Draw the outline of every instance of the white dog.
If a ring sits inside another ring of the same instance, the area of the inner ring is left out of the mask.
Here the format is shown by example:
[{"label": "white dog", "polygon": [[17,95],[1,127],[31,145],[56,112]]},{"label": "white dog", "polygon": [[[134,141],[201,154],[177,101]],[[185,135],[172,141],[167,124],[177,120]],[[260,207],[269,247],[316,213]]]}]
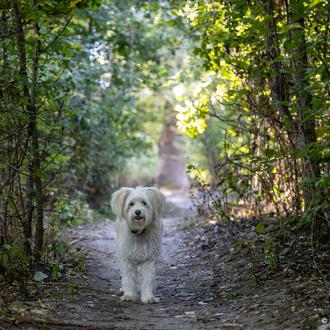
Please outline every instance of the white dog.
[{"label": "white dog", "polygon": [[153,291],[155,284],[155,264],[160,255],[161,249],[161,241],[163,226],[161,219],[161,215],[165,205],[165,197],[157,188],[149,187],[137,187],[136,189],[132,188],[123,188],[113,193],[111,201],[111,207],[117,218],[115,227],[117,236],[117,243],[122,272],[122,286],[121,291],[123,292],[122,301],[133,301],[137,300],[139,296],[139,291],[141,294],[141,301],[144,303],[151,303],[160,301],[154,295]]}]

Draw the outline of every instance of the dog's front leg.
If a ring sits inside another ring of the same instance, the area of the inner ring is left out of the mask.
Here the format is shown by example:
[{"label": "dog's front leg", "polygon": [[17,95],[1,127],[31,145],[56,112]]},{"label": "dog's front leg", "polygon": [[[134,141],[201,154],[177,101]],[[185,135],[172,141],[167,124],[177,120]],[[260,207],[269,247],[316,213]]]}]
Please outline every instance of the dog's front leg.
[{"label": "dog's front leg", "polygon": [[123,295],[121,298],[122,301],[134,301],[138,299],[138,278],[137,265],[134,264],[128,261],[124,261],[122,267],[122,287]]},{"label": "dog's front leg", "polygon": [[142,282],[141,289],[141,301],[144,303],[148,303],[159,302],[158,298],[154,297],[153,292],[155,284],[155,263],[152,261],[147,261],[140,265],[142,266],[141,267]]}]

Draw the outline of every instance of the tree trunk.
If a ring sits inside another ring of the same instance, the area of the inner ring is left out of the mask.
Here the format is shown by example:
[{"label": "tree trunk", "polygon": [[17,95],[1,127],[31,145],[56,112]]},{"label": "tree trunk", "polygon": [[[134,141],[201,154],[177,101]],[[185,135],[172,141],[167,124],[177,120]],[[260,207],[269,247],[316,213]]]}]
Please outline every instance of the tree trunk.
[{"label": "tree trunk", "polygon": [[[16,35],[18,48],[19,66],[19,70],[20,80],[22,84],[23,88],[23,97],[29,102],[31,100],[28,85],[28,79],[26,62],[25,39],[22,20],[19,5],[17,1],[12,2],[13,15],[16,28]],[[27,183],[27,193],[26,199],[27,201],[26,206],[27,212],[23,216],[22,221],[22,225],[25,238],[24,247],[25,245],[25,252],[28,257],[31,257],[32,253],[31,245],[32,237],[32,225],[34,208],[33,201],[33,195],[32,195],[34,184],[33,182],[32,167],[30,162],[29,171],[29,177]],[[31,135],[31,121],[30,123],[29,132],[28,134]],[[30,113],[29,108],[28,111]]]},{"label": "tree trunk", "polygon": [[40,256],[43,246],[43,236],[44,232],[43,223],[43,206],[44,200],[42,186],[42,182],[40,177],[41,163],[39,148],[39,138],[37,128],[37,105],[36,107],[37,95],[38,67],[40,47],[39,28],[35,23],[35,39],[32,72],[31,92],[30,94],[26,62],[25,39],[19,5],[17,1],[13,1],[13,11],[16,24],[20,69],[20,75],[23,87],[23,94],[28,104],[27,108],[28,118],[28,137],[30,148],[29,167],[29,178],[27,184],[27,217],[23,222],[23,228],[26,241],[32,241],[32,227],[35,207],[36,209],[36,222],[35,235],[34,256],[36,261],[40,261]]},{"label": "tree trunk", "polygon": [[41,177],[40,178],[41,163],[39,147],[39,138],[37,128],[37,109],[36,105],[37,95],[38,68],[40,47],[39,28],[37,22],[34,29],[35,33],[35,40],[33,61],[32,76],[31,102],[30,106],[32,119],[31,121],[32,127],[32,148],[33,170],[33,174],[36,192],[36,216],[35,239],[35,245],[34,254],[36,261],[39,261],[41,256],[40,254],[42,250],[43,246],[43,241],[44,231],[43,222],[44,212],[43,208],[44,200]]},{"label": "tree trunk", "polygon": [[[279,112],[281,125],[280,128],[285,130],[288,136],[288,140],[293,151],[298,149],[300,144],[299,130],[299,126],[293,118],[289,108],[290,98],[290,91],[287,74],[284,73],[289,71],[278,58],[282,55],[280,49],[276,23],[276,16],[275,18],[276,7],[273,0],[264,1],[266,15],[272,18],[268,21],[268,27],[266,35],[266,48],[272,70],[272,75],[270,83],[270,86],[273,104],[276,104]],[[299,212],[301,209],[301,195],[297,185],[297,187],[294,192],[293,201],[293,208]],[[300,170],[297,162],[293,160],[294,171],[297,178],[300,178],[299,172]]]},{"label": "tree trunk", "polygon": [[[295,87],[294,91],[296,96],[298,112],[298,124],[300,129],[300,133],[302,145],[303,148],[311,147],[311,144],[317,142],[315,116],[313,111],[312,100],[312,95],[310,91],[310,86],[308,76],[306,71],[308,66],[307,48],[305,34],[304,5],[302,0],[292,0],[290,4],[292,23],[298,25],[292,31],[292,39],[295,45],[293,52],[293,57],[292,64],[294,68]],[[320,169],[319,165],[308,152],[304,159],[304,164],[303,173],[306,183],[304,189],[305,209],[311,209],[318,205],[320,201],[315,184],[316,180],[320,178]]]},{"label": "tree trunk", "polygon": [[158,181],[159,185],[164,186],[170,188],[183,188],[185,189],[189,187],[189,181],[187,176],[185,172],[184,153],[179,146],[180,142],[180,137],[177,131],[176,124],[176,119],[170,105],[168,103],[165,115],[165,122],[164,127],[162,131],[159,143],[159,149],[160,163]]},{"label": "tree trunk", "polygon": [[287,78],[284,73],[283,64],[278,59],[281,54],[279,46],[278,37],[276,26],[275,11],[274,4],[273,0],[265,1],[266,15],[272,18],[269,20],[266,35],[266,48],[272,70],[271,75],[272,73],[270,85],[272,96],[273,104],[277,103],[277,107],[283,123],[288,134],[292,134],[292,132],[295,128],[293,119],[288,107],[289,99],[288,85]]}]

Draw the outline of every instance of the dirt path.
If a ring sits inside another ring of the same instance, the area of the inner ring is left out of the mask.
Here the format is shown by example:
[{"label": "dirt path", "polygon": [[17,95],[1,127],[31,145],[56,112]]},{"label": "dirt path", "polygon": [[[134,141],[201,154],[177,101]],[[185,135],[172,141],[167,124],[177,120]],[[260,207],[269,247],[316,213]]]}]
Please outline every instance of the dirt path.
[{"label": "dirt path", "polygon": [[[115,236],[112,224],[108,221],[94,226],[82,226],[78,231],[74,231],[70,238],[72,244],[81,245],[88,252],[86,272],[86,278],[78,280],[79,292],[73,294],[70,300],[65,293],[57,299],[43,300],[47,310],[47,320],[41,328],[58,329],[150,329],[170,330],[175,329],[230,329],[273,330],[317,329],[321,324],[329,321],[330,315],[329,296],[319,279],[314,276],[299,277],[293,272],[284,276],[280,273],[268,276],[259,271],[247,256],[241,255],[233,260],[230,256],[230,238],[226,238],[223,227],[217,225],[184,230],[184,218],[192,214],[190,200],[178,194],[173,194],[167,198],[170,205],[168,217],[164,219],[165,229],[163,244],[163,256],[158,268],[158,288],[156,294],[161,299],[159,304],[145,305],[140,303],[124,302],[119,301],[120,275],[115,249]],[[30,326],[18,329],[36,329]]]},{"label": "dirt path", "polygon": [[[88,251],[86,282],[84,286],[89,287],[84,294],[80,293],[71,303],[48,302],[49,314],[55,322],[52,328],[56,328],[56,322],[61,322],[65,326],[74,328],[85,327],[99,329],[214,329],[218,323],[216,319],[221,315],[221,307],[217,302],[212,303],[212,296],[207,287],[200,285],[205,282],[214,280],[212,270],[206,268],[203,261],[199,260],[197,264],[189,246],[189,242],[180,228],[180,222],[184,216],[191,212],[189,199],[178,195],[173,195],[167,198],[172,207],[171,217],[164,219],[165,227],[165,233],[163,241],[163,254],[158,269],[158,277],[156,294],[161,300],[159,304],[145,305],[140,303],[120,302],[119,297],[120,279],[119,266],[115,251],[115,235],[112,224],[108,223],[83,228],[75,239]],[[208,324],[204,323],[205,316],[215,316],[208,320]]]}]

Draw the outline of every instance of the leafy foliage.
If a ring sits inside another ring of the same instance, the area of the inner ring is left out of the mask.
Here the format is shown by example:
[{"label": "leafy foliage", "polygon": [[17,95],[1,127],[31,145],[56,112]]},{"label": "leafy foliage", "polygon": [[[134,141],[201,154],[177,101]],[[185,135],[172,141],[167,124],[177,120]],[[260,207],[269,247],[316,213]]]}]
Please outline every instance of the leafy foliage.
[{"label": "leafy foliage", "polygon": [[[303,215],[295,229],[309,229],[311,224],[319,229],[328,227],[329,210],[328,187],[322,184],[328,181],[329,173],[328,161],[329,151],[328,137],[329,125],[328,102],[329,71],[326,61],[328,50],[324,45],[328,42],[328,30],[325,26],[329,18],[329,9],[325,1],[313,2],[291,1],[285,4],[272,1],[262,2],[229,1],[220,2],[186,1],[178,7],[177,14],[186,25],[187,34],[197,43],[194,53],[203,59],[204,71],[188,91],[177,100],[185,105],[178,105],[178,124],[181,131],[198,140],[204,155],[204,167],[208,169],[210,185],[221,194],[222,208],[227,213],[237,215],[242,207],[250,209],[252,214],[276,213],[280,216]],[[206,120],[209,126],[200,130],[197,123]],[[199,105],[203,104],[202,111]]]},{"label": "leafy foliage", "polygon": [[4,250],[2,263],[5,268],[16,244],[23,251],[22,256],[26,257],[28,268],[44,257],[44,244],[47,237],[56,235],[59,223],[73,224],[78,219],[91,217],[90,206],[108,212],[106,205],[129,159],[134,155],[145,152],[150,146],[150,139],[145,138],[143,131],[146,119],[155,120],[155,116],[144,109],[140,94],[144,90],[157,91],[160,83],[168,73],[168,62],[160,62],[162,47],[172,45],[168,35],[163,35],[146,9],[135,6],[134,2],[92,1],[16,1],[3,3],[1,10],[1,109],[0,138],[2,142],[0,167],[1,173],[0,185],[1,201],[0,249]]}]

